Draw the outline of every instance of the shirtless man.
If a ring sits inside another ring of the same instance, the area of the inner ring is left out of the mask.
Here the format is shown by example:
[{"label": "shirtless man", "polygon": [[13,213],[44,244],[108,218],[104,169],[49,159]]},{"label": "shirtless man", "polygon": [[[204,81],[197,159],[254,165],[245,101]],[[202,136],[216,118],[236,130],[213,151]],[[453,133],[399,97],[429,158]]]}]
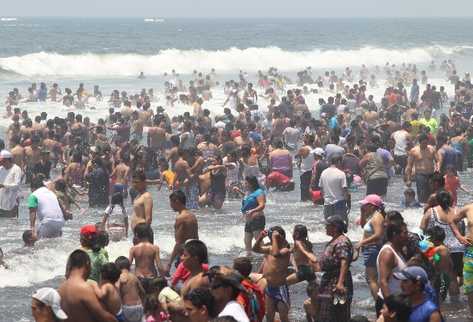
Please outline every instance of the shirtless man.
[{"label": "shirtless man", "polygon": [[171,208],[178,213],[175,222],[175,244],[173,249],[171,255],[166,271],[169,272],[172,264],[176,258],[182,255],[182,249],[186,241],[190,239],[199,239],[198,232],[198,223],[195,215],[190,212],[186,207],[186,199],[185,194],[181,191],[175,191],[169,196]]},{"label": "shirtless man", "polygon": [[8,140],[10,144],[10,148],[11,147],[13,146],[11,140],[12,137],[16,136],[20,138],[21,138],[21,125],[19,121],[19,115],[14,115],[12,118],[12,123],[8,128],[6,132],[7,133],[6,137]]},{"label": "shirtless man", "polygon": [[132,136],[131,138],[136,140],[141,141],[141,140],[143,136],[143,131],[144,123],[143,119],[139,117],[139,112],[137,111],[133,111],[132,116],[132,133],[131,131]]},{"label": "shirtless man", "polygon": [[116,318],[110,313],[106,311],[100,303],[92,287],[86,281],[90,274],[91,270],[91,262],[88,254],[82,250],[75,250],[69,257],[66,270],[66,281],[61,284],[58,291],[61,297],[61,306],[68,316],[67,322],[93,322],[97,321],[110,322],[117,322]]},{"label": "shirtless man", "polygon": [[155,117],[153,120],[153,126],[149,127],[148,130],[147,141],[148,147],[152,149],[155,152],[162,151],[164,147],[164,144],[166,140],[166,131],[164,128],[164,123],[160,122],[159,118]]},{"label": "shirtless man", "polygon": [[185,186],[188,185],[189,181],[193,175],[189,164],[185,159],[184,157],[186,156],[186,151],[182,149],[178,150],[179,159],[175,162],[174,167],[174,171],[176,174],[176,179],[174,185],[174,189],[184,189]]},{"label": "shirtless man", "polygon": [[140,223],[134,228],[136,246],[131,247],[129,253],[129,261],[131,266],[134,260],[136,261],[135,268],[135,273],[145,289],[146,290],[149,283],[152,279],[158,276],[158,270],[161,276],[163,276],[165,272],[161,264],[159,246],[153,244],[149,235],[149,228],[145,223]]},{"label": "shirtless man", "polygon": [[138,196],[136,198],[133,203],[133,212],[131,220],[131,228],[134,229],[138,224],[143,223],[147,224],[150,228],[152,221],[152,217],[153,201],[152,197],[150,193],[146,191],[147,186],[145,173],[141,170],[137,170],[133,175],[132,182],[134,189],[138,192]]},{"label": "shirtless man", "polygon": [[27,182],[31,182],[31,179],[34,174],[32,171],[35,165],[39,163],[41,158],[40,137],[38,136],[33,136],[31,139],[31,146],[26,146],[25,150],[26,170],[25,171]]},{"label": "shirtless man", "polygon": [[[290,260],[290,250],[289,245],[285,238],[285,232],[280,226],[275,226],[260,233],[252,250],[257,253],[261,253],[267,255],[263,267],[263,276],[266,280],[267,286],[265,290],[266,310],[266,321],[274,321],[275,313],[278,312],[281,322],[285,322],[289,321],[288,315],[290,307],[289,296],[289,292],[286,280],[288,273],[288,268]],[[271,245],[262,245],[263,239],[267,236],[271,241]]]},{"label": "shirtless man", "polygon": [[25,160],[25,149],[20,143],[20,139],[18,136],[14,136],[10,139],[10,143],[12,147],[10,151],[13,157],[12,159],[14,164],[18,165],[22,171],[24,170]]},{"label": "shirtless man", "polygon": [[51,158],[53,162],[53,166],[54,165],[58,162],[63,162],[62,158],[63,154],[62,147],[58,140],[56,140],[55,132],[51,131],[47,133],[49,135],[43,140],[42,144],[43,148],[49,151],[51,151]]},{"label": "shirtless man", "polygon": [[437,158],[435,148],[429,145],[428,144],[428,138],[426,134],[420,134],[418,139],[420,144],[410,150],[408,154],[408,160],[405,175],[405,181],[407,186],[410,186],[412,181],[412,173],[414,168],[416,182],[417,194],[419,202],[426,203],[432,192],[431,182],[431,177],[436,170]]},{"label": "shirtless man", "polygon": [[112,194],[119,192],[126,198],[128,191],[128,185],[130,177],[130,167],[128,166],[129,160],[129,156],[123,156],[119,161],[118,165],[114,168],[110,176],[115,179],[113,187]]}]

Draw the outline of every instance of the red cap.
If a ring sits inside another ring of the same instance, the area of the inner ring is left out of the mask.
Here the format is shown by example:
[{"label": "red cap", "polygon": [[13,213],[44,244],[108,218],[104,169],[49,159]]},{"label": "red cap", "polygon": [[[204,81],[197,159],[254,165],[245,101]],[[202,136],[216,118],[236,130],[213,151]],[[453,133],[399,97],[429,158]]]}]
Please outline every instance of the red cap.
[{"label": "red cap", "polygon": [[89,224],[90,225],[86,225],[82,227],[81,226],[80,233],[83,236],[88,236],[93,235],[97,233],[97,230],[95,225]]}]

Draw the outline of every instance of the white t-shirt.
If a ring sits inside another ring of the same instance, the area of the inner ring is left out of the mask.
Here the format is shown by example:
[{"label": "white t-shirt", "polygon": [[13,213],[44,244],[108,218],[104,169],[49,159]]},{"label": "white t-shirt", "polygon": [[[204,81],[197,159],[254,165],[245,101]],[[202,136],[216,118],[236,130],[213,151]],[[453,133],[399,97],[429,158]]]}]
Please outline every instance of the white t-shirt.
[{"label": "white t-shirt", "polygon": [[39,223],[43,223],[51,221],[64,222],[63,214],[61,209],[56,195],[52,191],[45,187],[41,187],[33,192],[28,199],[28,204],[29,208],[37,208],[37,216],[39,220]]},{"label": "white t-shirt", "polygon": [[21,169],[17,164],[13,164],[11,168],[7,169],[2,166],[0,168],[0,184],[4,184],[4,187],[0,189],[0,209],[9,211],[18,205],[18,195],[20,191],[20,186],[22,175]]},{"label": "white t-shirt", "polygon": [[407,150],[406,152],[407,144],[407,138],[408,134],[406,131],[402,130],[397,130],[399,131],[395,131],[392,135],[392,137],[395,142],[394,151],[394,155],[399,156],[403,156],[407,155]]},{"label": "white t-shirt", "polygon": [[249,322],[249,319],[245,312],[243,308],[238,302],[234,301],[229,301],[226,305],[223,310],[219,313],[218,317],[227,316],[232,316],[236,321],[241,322]]},{"label": "white t-shirt", "polygon": [[335,167],[331,166],[323,171],[320,178],[320,186],[323,191],[324,201],[324,205],[330,205],[334,204],[339,201],[345,200],[344,188],[347,188],[347,182],[345,173],[339,169]]},{"label": "white t-shirt", "polygon": [[299,129],[291,127],[287,127],[282,133],[286,143],[288,147],[289,147],[294,150],[297,148],[298,141],[300,137],[301,133]]}]

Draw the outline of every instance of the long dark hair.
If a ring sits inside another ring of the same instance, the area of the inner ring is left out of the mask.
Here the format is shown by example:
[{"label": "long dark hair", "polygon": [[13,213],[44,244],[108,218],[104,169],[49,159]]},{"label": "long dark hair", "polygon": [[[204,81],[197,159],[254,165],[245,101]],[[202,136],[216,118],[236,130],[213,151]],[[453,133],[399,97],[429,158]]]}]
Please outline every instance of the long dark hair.
[{"label": "long dark hair", "polygon": [[436,195],[436,199],[438,204],[442,209],[442,210],[447,212],[451,207],[452,205],[452,197],[450,193],[444,190],[440,190]]},{"label": "long dark hair", "polygon": [[252,191],[257,191],[255,190],[260,189],[260,186],[258,180],[255,176],[249,176],[245,177],[245,179],[248,183],[250,186]]}]

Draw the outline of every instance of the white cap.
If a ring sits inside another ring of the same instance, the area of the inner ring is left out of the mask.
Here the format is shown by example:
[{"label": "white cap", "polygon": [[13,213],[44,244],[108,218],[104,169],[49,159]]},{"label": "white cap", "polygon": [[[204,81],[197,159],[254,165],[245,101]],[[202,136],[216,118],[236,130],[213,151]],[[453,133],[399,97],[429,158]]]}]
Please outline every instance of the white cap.
[{"label": "white cap", "polygon": [[0,153],[0,159],[12,159],[13,157],[11,153],[7,150],[1,150]]},{"label": "white cap", "polygon": [[32,296],[35,299],[39,301],[48,306],[50,306],[54,314],[58,319],[63,320],[67,319],[68,317],[65,312],[61,309],[60,302],[61,302],[61,298],[59,294],[55,289],[46,287],[37,290]]},{"label": "white cap", "polygon": [[319,156],[323,156],[325,155],[325,151],[322,148],[318,147],[314,149],[313,152],[315,155]]}]

